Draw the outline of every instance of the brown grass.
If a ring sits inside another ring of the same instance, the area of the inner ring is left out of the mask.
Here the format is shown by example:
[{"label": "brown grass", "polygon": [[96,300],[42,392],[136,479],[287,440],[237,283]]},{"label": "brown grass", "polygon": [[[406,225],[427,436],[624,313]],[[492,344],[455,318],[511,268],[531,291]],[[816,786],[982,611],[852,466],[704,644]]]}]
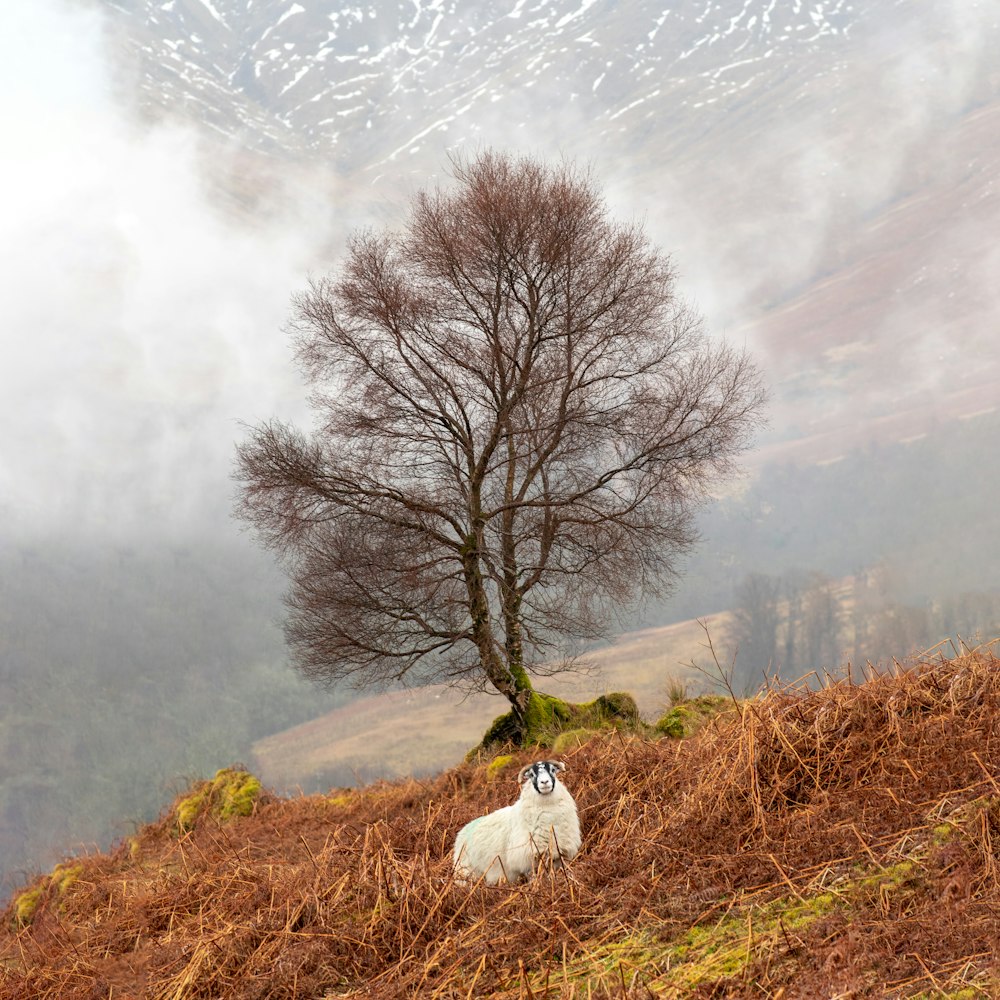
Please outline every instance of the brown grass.
[{"label": "brown grass", "polygon": [[207,815],[178,840],[170,812],[111,853],[86,857],[72,884],[46,878],[33,920],[18,928],[13,904],[0,918],[0,998],[4,1000],[114,998],[172,1000],[352,997],[532,998],[671,997],[971,997],[997,995],[1000,973],[1000,662],[986,651],[853,683],[843,681],[818,691],[782,688],[721,716],[690,740],[652,742],[600,736],[567,756],[567,780],[580,806],[585,846],[568,870],[515,886],[469,888],[453,884],[447,859],[456,829],[476,814],[512,800],[519,755],[492,777],[485,766],[461,766],[432,780],[379,783],[361,791],[294,799],[262,798],[252,816],[223,825]]}]

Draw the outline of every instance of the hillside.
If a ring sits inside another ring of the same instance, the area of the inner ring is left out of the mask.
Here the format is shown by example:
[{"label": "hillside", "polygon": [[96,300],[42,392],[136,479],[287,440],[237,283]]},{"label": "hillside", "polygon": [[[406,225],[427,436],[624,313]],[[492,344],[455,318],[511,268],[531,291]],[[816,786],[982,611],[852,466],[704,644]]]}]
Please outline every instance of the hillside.
[{"label": "hillside", "polygon": [[[492,720],[507,709],[499,696],[481,693],[464,694],[441,684],[365,697],[313,719],[257,741],[253,747],[253,769],[269,787],[284,791],[298,788],[307,791],[377,779],[434,774],[459,762],[470,747],[476,745]],[[692,620],[622,634],[611,645],[589,653],[578,663],[579,670],[538,682],[543,690],[568,700],[586,701],[608,691],[627,690],[634,696],[642,717],[655,720],[664,710],[670,677],[683,682],[693,671],[683,665],[704,660],[705,632],[698,621]],[[716,635],[724,631],[726,616],[718,615],[705,620]],[[704,685],[702,676],[693,676],[689,684],[692,690]]]},{"label": "hillside", "polygon": [[[559,132],[584,124],[599,144],[639,132],[639,147],[683,148],[677,133],[698,120],[698,109],[721,102],[736,109],[755,93],[783,88],[791,77],[803,91],[811,85],[834,83],[849,35],[892,30],[919,39],[926,11],[910,16],[899,0],[876,10],[860,9],[842,0],[797,1],[776,13],[773,0],[729,0],[667,11],[651,0],[630,0],[626,17],[612,0],[505,0],[468,5],[449,0],[343,7],[325,2],[304,5],[290,0],[170,0],[97,0],[118,30],[117,42],[130,61],[146,114],[184,113],[254,148],[333,157],[339,170],[370,169],[454,139],[455,130],[472,122],[482,129],[524,125],[546,112]],[[656,123],[656,141],[641,135]]]},{"label": "hillside", "polygon": [[579,805],[585,845],[568,871],[513,887],[467,888],[449,878],[448,849],[460,824],[514,797],[513,777],[525,754],[489,766],[466,764],[426,781],[408,780],[308,797],[279,798],[232,773],[196,788],[113,852],[73,859],[28,887],[0,917],[0,999],[77,1000],[87,997],[240,1000],[252,998],[413,997],[783,997],[969,997],[997,995],[1000,976],[1000,660],[980,651],[855,683],[845,680],[818,691],[782,689],[723,713],[686,741],[598,736],[566,756],[566,780]]}]

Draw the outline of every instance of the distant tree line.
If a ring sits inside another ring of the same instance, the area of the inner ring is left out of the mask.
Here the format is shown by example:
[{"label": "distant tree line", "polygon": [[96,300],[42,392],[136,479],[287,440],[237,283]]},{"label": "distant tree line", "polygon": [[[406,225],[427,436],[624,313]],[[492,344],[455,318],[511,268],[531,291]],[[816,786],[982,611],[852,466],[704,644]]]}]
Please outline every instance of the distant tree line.
[{"label": "distant tree line", "polygon": [[945,651],[960,649],[962,643],[971,646],[1000,637],[1000,592],[963,592],[910,603],[897,598],[900,586],[891,564],[883,563],[838,581],[820,572],[791,571],[781,575],[747,574],[736,588],[731,625],[724,639],[736,686],[743,690],[755,689],[767,677],[798,678],[811,672],[837,674],[848,663],[857,666],[901,660],[951,640]]},{"label": "distant tree line", "polygon": [[[702,541],[678,567],[683,583],[669,600],[649,605],[635,625],[683,620],[735,607],[735,591],[752,573],[782,581],[782,591],[802,588],[803,566],[836,580],[856,576],[863,567],[891,567],[891,601],[917,610],[950,605],[980,607],[981,598],[955,596],[1000,593],[1000,506],[995,499],[1000,488],[1000,465],[994,459],[1000,434],[999,412],[941,426],[920,440],[890,444],[865,444],[835,463],[819,464],[775,463],[764,468],[744,487],[704,510],[697,524]],[[977,629],[989,626],[977,612]]]}]

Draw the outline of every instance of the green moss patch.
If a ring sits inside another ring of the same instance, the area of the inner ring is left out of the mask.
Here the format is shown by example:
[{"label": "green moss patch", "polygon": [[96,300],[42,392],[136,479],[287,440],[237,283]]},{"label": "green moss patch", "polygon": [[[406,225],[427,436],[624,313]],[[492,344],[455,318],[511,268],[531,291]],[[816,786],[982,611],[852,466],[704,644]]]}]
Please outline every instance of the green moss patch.
[{"label": "green moss patch", "polygon": [[578,748],[593,739],[594,733],[593,729],[575,728],[563,732],[557,735],[550,745],[554,754],[561,755]]},{"label": "green moss patch", "polygon": [[506,769],[513,759],[513,755],[499,755],[490,762],[486,770],[488,779],[493,780],[497,779],[501,774]]},{"label": "green moss patch", "polygon": [[660,983],[684,990],[693,989],[701,985],[736,978],[752,980],[752,968],[757,958],[767,956],[772,963],[775,957],[786,951],[793,936],[841,905],[841,900],[832,893],[820,893],[802,898],[780,899],[761,906],[752,906],[712,923],[692,927],[679,942],[666,949],[666,970]]},{"label": "green moss patch", "polygon": [[996,996],[994,990],[985,985],[981,987],[968,987],[960,988],[954,991],[947,991],[936,989],[934,991],[922,992],[913,997],[913,1000],[980,1000],[985,996]]},{"label": "green moss patch", "polygon": [[79,879],[83,872],[83,864],[64,865],[59,863],[54,869],[50,877],[50,883],[55,889],[58,895],[61,896]]},{"label": "green moss patch", "polygon": [[561,699],[545,694],[533,692],[530,699],[526,715],[527,733],[526,743],[538,742],[539,745],[548,745],[541,742],[572,722],[576,714],[575,706]]},{"label": "green moss patch", "polygon": [[601,696],[591,703],[582,707],[589,712],[592,720],[602,725],[609,725],[616,728],[638,726],[640,721],[638,707],[633,696],[626,692],[612,692]]},{"label": "green moss patch", "polygon": [[19,927],[25,927],[32,922],[45,894],[47,886],[43,883],[20,894],[14,900],[13,908],[15,924]]},{"label": "green moss patch", "polygon": [[508,746],[517,746],[520,741],[520,729],[512,711],[496,717],[484,734],[481,743],[470,752],[469,759],[473,759],[481,753],[487,753],[498,748]]},{"label": "green moss patch", "polygon": [[859,903],[871,902],[873,895],[883,902],[891,898],[901,899],[921,889],[920,865],[906,858],[895,865],[875,869],[859,868],[833,891],[821,890],[758,902],[734,900],[719,914],[678,933],[672,925],[646,926],[616,940],[583,945],[583,952],[568,967],[567,976],[580,987],[614,989],[637,973],[643,985],[659,996],[674,998],[688,997],[700,990],[718,989],[723,996],[727,985],[752,986],[764,970],[772,982],[783,962],[793,963],[804,933],[816,922],[838,912],[848,913]]},{"label": "green moss patch", "polygon": [[732,705],[732,701],[724,696],[714,695],[703,695],[677,703],[658,720],[654,727],[655,732],[662,736],[677,739],[691,737],[709,721]]},{"label": "green moss patch", "polygon": [[175,808],[175,827],[179,835],[192,830],[201,816],[207,814],[212,815],[218,822],[225,822],[239,816],[249,816],[262,792],[261,782],[249,772],[230,769],[221,769],[212,780],[200,783],[191,794],[179,800]]},{"label": "green moss patch", "polygon": [[[494,720],[480,743],[469,755],[470,759],[493,752],[505,746],[536,746],[561,751],[580,745],[583,741],[581,734],[613,729],[635,732],[644,730],[634,697],[626,692],[611,692],[586,703],[573,703],[539,692],[532,692],[526,718],[526,734],[522,734],[513,713],[507,713]],[[575,735],[565,740],[559,739],[570,732]]]},{"label": "green moss patch", "polygon": [[16,896],[13,903],[14,924],[20,929],[32,923],[40,907],[48,900],[53,899],[59,902],[67,891],[80,877],[84,870],[82,864],[59,864],[53,870],[51,874],[42,878],[38,884]]}]

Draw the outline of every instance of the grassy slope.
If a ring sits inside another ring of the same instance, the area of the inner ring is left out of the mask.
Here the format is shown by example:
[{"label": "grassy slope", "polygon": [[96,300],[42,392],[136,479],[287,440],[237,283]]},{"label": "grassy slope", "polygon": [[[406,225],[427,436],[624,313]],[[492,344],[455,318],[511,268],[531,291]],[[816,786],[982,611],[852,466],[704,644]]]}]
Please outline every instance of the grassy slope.
[{"label": "grassy slope", "polygon": [[[470,747],[475,746],[491,721],[507,709],[500,698],[481,694],[466,698],[440,684],[435,686],[365,698],[309,722],[256,742],[252,767],[269,787],[283,789],[299,787],[310,789],[380,777],[434,774],[459,762]],[[644,717],[654,720],[664,711],[668,676],[689,676],[682,664],[706,660],[704,629],[695,620],[625,634],[610,646],[587,655],[587,672],[561,675],[540,684],[541,689],[569,700],[586,701],[609,691],[626,690],[633,694]],[[707,620],[713,633],[722,634],[724,615]],[[693,686],[704,678],[692,678]]]},{"label": "grassy slope", "polygon": [[[569,870],[514,887],[469,888],[450,880],[448,854],[455,831],[469,818],[512,799],[518,756],[502,767],[463,765],[427,781],[404,780],[326,796],[257,799],[252,815],[223,822],[207,811],[204,786],[196,812],[188,799],[110,854],[85,857],[43,879],[0,917],[0,999],[7,1000],[150,997],[176,1000],[341,997],[721,997],[995,997],[1000,980],[1000,660],[972,654],[859,685],[842,683],[817,692],[782,690],[722,714],[692,739],[651,741],[601,735],[568,755],[566,779],[580,807],[585,845]],[[188,832],[176,830],[176,812],[184,814]]]}]

